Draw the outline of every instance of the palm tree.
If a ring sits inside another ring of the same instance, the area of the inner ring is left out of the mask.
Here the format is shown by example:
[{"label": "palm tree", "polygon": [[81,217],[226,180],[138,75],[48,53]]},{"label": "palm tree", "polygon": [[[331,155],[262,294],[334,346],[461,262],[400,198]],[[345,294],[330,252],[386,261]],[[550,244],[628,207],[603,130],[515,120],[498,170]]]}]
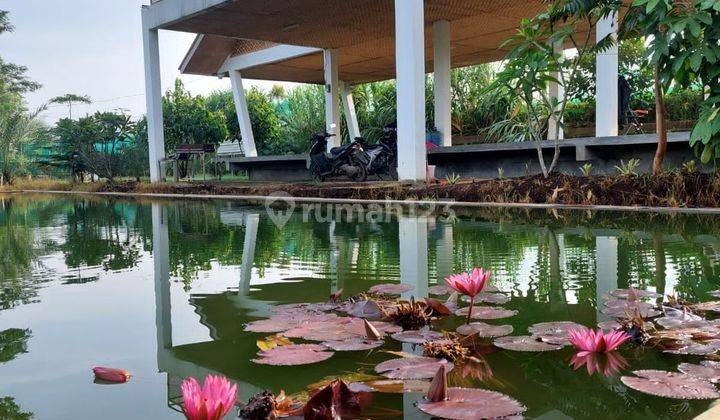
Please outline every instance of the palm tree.
[{"label": "palm tree", "polygon": [[38,115],[45,110],[45,105],[33,112],[29,112],[22,108],[7,109],[0,112],[0,153],[2,165],[0,169],[0,186],[3,186],[5,182],[9,183],[12,179],[12,173],[10,167],[11,163],[19,154],[22,150],[23,146],[35,140],[43,129],[43,124],[38,120]]},{"label": "palm tree", "polygon": [[78,95],[70,93],[64,95],[53,98],[50,101],[50,103],[57,104],[67,104],[69,109],[69,118],[72,119],[72,103],[78,103],[91,104],[92,102],[91,98],[86,95]]}]

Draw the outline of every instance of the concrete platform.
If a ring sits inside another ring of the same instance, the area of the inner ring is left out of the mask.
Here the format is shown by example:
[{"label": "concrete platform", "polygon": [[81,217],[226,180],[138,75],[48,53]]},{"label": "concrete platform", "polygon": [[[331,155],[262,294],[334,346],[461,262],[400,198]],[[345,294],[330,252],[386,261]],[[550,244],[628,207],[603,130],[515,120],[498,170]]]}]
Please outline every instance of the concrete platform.
[{"label": "concrete platform", "polygon": [[[516,177],[540,173],[536,148],[532,142],[517,142],[441,147],[428,151],[428,164],[436,166],[436,176],[441,178],[454,173],[465,178],[498,178],[501,169],[505,177]],[[561,153],[557,171],[570,174],[581,174],[580,167],[588,163],[593,165],[593,174],[616,173],[615,166],[633,159],[640,159],[639,173],[650,172],[657,143],[657,134],[647,134],[600,138],[595,137],[568,139],[561,142]],[[307,155],[289,155],[287,156],[236,157],[218,158],[219,162],[227,164],[231,169],[247,171],[249,179],[253,181],[304,181],[312,179],[306,168]],[[685,132],[669,133],[668,146],[665,164],[666,168],[680,167],[683,163],[696,159],[689,147],[689,133]],[[547,164],[551,161],[554,145],[551,141],[542,145]]]}]

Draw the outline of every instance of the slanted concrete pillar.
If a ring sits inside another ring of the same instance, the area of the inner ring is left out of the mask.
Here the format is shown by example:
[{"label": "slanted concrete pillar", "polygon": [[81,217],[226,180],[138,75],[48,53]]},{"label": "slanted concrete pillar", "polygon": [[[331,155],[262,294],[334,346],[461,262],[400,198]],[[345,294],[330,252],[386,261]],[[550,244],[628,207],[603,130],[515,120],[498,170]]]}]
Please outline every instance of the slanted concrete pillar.
[{"label": "slanted concrete pillar", "polygon": [[158,30],[149,28],[149,10],[145,8],[142,11],[143,33],[143,44],[145,75],[145,93],[146,97],[149,153],[150,182],[160,182],[164,180],[164,173],[161,166],[161,162],[165,157],[165,152],[162,103],[162,92],[160,71],[159,40]]},{"label": "slanted concrete pillar", "polygon": [[242,139],[243,150],[246,157],[254,157],[258,156],[255,143],[253,131],[250,118],[249,110],[243,84],[243,80],[240,71],[230,70],[230,77],[236,111]]},{"label": "slanted concrete pillar", "polygon": [[442,135],[442,145],[447,147],[452,146],[452,118],[451,95],[451,57],[450,24],[448,21],[438,21],[433,24],[434,50],[434,103],[435,125],[437,129]]},{"label": "slanted concrete pillar", "polygon": [[155,292],[157,349],[159,359],[164,352],[163,349],[168,349],[172,347],[172,333],[171,310],[169,256],[169,238],[167,218],[167,214],[165,208],[159,204],[152,204],[151,213],[152,222],[153,260]]},{"label": "slanted concrete pillar", "polygon": [[252,276],[252,268],[254,263],[256,246],[258,229],[260,216],[256,213],[247,213],[244,220],[245,228],[245,233],[242,258],[240,272],[239,295],[244,296],[248,295]]},{"label": "slanted concrete pillar", "polygon": [[414,287],[412,291],[402,295],[402,297],[408,299],[412,296],[419,298],[423,298],[428,296],[428,281],[429,277],[428,270],[428,231],[427,233],[428,220],[426,216],[406,215],[400,214],[399,219],[400,278],[402,284],[408,284]]},{"label": "slanted concrete pillar", "polygon": [[[564,139],[564,130],[561,125],[562,123],[562,119],[552,116],[549,121],[548,126],[548,140]],[[551,82],[548,88],[549,92],[548,93],[551,99],[553,99],[559,103],[558,110],[562,106],[559,102],[563,100],[564,94],[564,86],[558,83]],[[557,42],[554,46],[554,52],[557,54],[562,54],[564,50],[562,43]],[[561,81],[561,76],[560,72],[551,73],[551,76],[560,81]],[[557,131],[559,126],[559,132]]]},{"label": "slanted concrete pillar", "polygon": [[[596,136],[600,137],[617,136],[619,131],[618,114],[618,73],[619,71],[618,46],[614,45],[606,51],[597,54],[596,63]],[[596,32],[597,39],[600,40],[610,34],[616,37],[617,31],[617,15],[612,15],[598,22]]]},{"label": "slanted concrete pillar", "polygon": [[325,99],[326,131],[331,134],[335,134],[335,137],[330,138],[328,142],[328,149],[340,146],[341,142],[339,96],[339,88],[338,65],[337,54],[335,50],[324,50]]},{"label": "slanted concrete pillar", "polygon": [[425,181],[427,172],[426,163],[425,132],[425,55],[424,24],[424,0],[395,0],[396,65],[397,85],[398,165],[399,180],[414,181]]},{"label": "slanted concrete pillar", "polygon": [[603,307],[603,297],[618,288],[618,241],[616,237],[596,237],[596,296],[597,322],[610,320],[610,317],[600,312]]},{"label": "slanted concrete pillar", "polygon": [[357,115],[351,86],[344,82],[340,82],[343,105],[347,127],[348,127],[349,135],[351,141],[358,137],[361,137]]}]

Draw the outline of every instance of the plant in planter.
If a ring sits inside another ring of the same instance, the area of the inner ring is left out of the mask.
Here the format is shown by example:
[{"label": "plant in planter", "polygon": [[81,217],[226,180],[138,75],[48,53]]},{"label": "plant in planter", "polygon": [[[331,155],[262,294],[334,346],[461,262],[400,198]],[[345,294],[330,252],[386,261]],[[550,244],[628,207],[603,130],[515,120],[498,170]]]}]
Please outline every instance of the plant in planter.
[{"label": "plant in planter", "polygon": [[[617,0],[553,0],[545,11],[530,19],[523,20],[517,34],[505,42],[502,46],[511,48],[503,67],[492,84],[488,86],[487,91],[502,92],[520,101],[526,110],[519,118],[524,118],[519,122],[522,137],[535,143],[542,172],[546,178],[556,168],[560,154],[560,130],[569,100],[577,95],[572,86],[578,86],[576,80],[582,76],[581,63],[588,55],[603,51],[616,41],[611,35],[596,41],[593,36],[599,21],[615,13],[620,9],[622,2]],[[541,145],[552,119],[556,122],[553,158],[550,163],[546,164]],[[553,82],[565,88],[557,98],[548,93],[549,87]],[[565,55],[560,47],[571,44],[578,52],[573,55]],[[509,121],[502,121],[498,124],[507,126]]]}]

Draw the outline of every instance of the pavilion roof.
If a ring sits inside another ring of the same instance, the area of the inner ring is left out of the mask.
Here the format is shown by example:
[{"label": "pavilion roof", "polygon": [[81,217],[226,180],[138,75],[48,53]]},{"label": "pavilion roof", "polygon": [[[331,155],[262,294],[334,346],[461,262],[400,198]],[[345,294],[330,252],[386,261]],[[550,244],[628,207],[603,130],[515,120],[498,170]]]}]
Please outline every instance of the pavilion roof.
[{"label": "pavilion roof", "polygon": [[[352,84],[391,79],[395,76],[394,0],[245,0],[227,2],[167,25],[163,29],[186,31],[201,34],[191,48],[181,67],[184,74],[216,75],[227,57],[250,53],[280,44],[285,44],[338,50],[340,79]],[[460,67],[495,61],[503,57],[506,52],[499,46],[516,31],[522,18],[532,17],[544,8],[542,0],[425,0],[426,40],[426,70],[433,71],[432,23],[441,20],[451,21],[451,43],[452,67]],[[322,52],[307,55],[243,70],[243,77],[253,79],[324,84]]]}]

